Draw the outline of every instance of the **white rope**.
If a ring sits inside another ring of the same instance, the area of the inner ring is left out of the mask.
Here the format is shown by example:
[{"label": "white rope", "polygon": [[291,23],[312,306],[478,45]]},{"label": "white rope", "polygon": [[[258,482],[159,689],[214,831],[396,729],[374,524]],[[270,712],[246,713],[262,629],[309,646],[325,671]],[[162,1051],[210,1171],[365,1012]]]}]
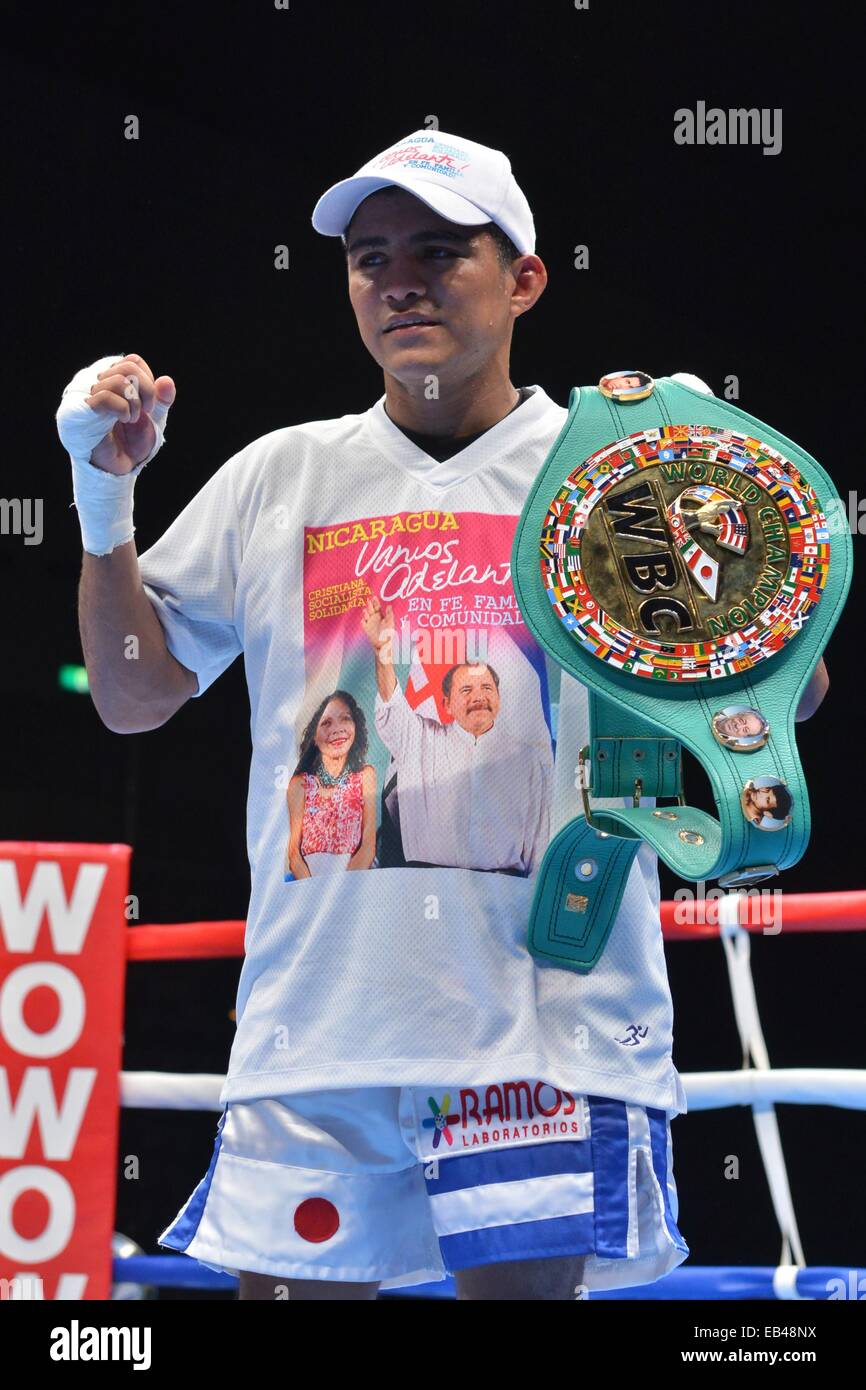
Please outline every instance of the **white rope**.
[{"label": "white rope", "polygon": [[681,1078],[686,1091],[689,1111],[717,1109],[732,1106],[783,1103],[822,1105],[833,1105],[849,1109],[866,1109],[866,1069],[789,1068],[785,1069],[721,1071],[684,1074]]},{"label": "white rope", "polygon": [[[830,1104],[844,1108],[866,1110],[866,1070],[846,1069],[795,1068],[785,1069],[703,1072],[680,1075],[687,1095],[688,1111],[708,1110],[760,1103]],[[120,1073],[121,1105],[128,1108],[221,1111],[220,1094],[226,1077],[216,1074],[193,1074],[137,1071]]]},{"label": "white rope", "polygon": [[121,1072],[120,1083],[121,1106],[129,1108],[187,1110],[223,1110],[219,1098],[225,1078],[221,1075],[172,1073],[147,1071]]},{"label": "white rope", "polygon": [[[762,1030],[750,963],[751,944],[748,931],[739,924],[739,893],[735,890],[721,900],[719,913],[720,935],[726,957],[734,1010],[741,1043],[744,1071],[753,1065],[766,1071],[771,1067]],[[776,1113],[771,1102],[764,1098],[753,1103],[753,1120],[775,1212],[782,1238],[780,1263],[785,1266],[793,1260],[800,1266],[805,1264],[788,1178]]]},{"label": "white rope", "polygon": [[773,1274],[773,1290],[777,1299],[784,1301],[811,1301],[807,1296],[799,1293],[797,1289],[797,1273],[801,1266],[787,1264],[778,1266]]}]

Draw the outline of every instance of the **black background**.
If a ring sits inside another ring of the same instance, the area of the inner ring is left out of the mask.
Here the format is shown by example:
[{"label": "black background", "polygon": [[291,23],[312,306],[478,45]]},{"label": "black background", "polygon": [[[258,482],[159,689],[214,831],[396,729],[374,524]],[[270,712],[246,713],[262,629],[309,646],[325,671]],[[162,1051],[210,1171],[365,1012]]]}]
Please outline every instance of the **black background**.
[{"label": "black background", "polygon": [[[77,368],[107,353],[136,351],[179,387],[163,451],[136,488],[137,546],[145,550],[223,461],[252,439],[281,426],[365,409],[383,392],[381,373],[361,344],[347,295],[340,241],[315,234],[309,216],[321,192],[433,115],[442,129],[504,149],[532,206],[549,288],[515,330],[512,382],[541,385],[563,406],[571,387],[623,366],[698,373],[719,395],[735,373],[743,407],[797,441],[826,466],[844,499],[860,486],[862,218],[857,207],[863,156],[851,7],[792,3],[619,3],[449,6],[293,4],[288,12],[251,0],[247,4],[39,7],[6,28],[3,67],[7,324],[3,411],[3,495],[44,498],[44,544],[0,535],[0,591],[3,595],[0,839],[129,841],[143,922],[243,917],[249,888],[243,820],[250,744],[242,661],[159,731],[126,738],[106,731],[88,700],[58,691],[57,667],[82,660],[75,616],[80,547],[67,460],[52,420],[62,388]],[[825,653],[832,688],[820,711],[798,731],[814,816],[811,845],[782,881],[788,893],[854,889],[863,885],[860,671],[861,537],[856,536],[852,596]],[[757,997],[773,1066],[863,1067],[862,935],[752,937]],[[695,1112],[673,1125],[681,1227],[696,1263],[774,1264],[780,1246],[749,1110]],[[124,1067],[214,1072],[226,1069],[238,961],[129,967]],[[779,1120],[808,1263],[863,1264],[863,1112],[784,1105]],[[217,1116],[124,1112],[119,1153],[141,1155],[141,1179],[119,1183],[117,1226],[149,1250],[208,1166]],[[675,1062],[684,1073],[741,1064],[722,948],[713,942],[666,947],[676,1013]],[[673,141],[674,110],[704,100],[708,106],[782,108],[783,152],[765,157],[759,147],[679,147]],[[701,774],[689,763],[690,797],[708,805]],[[274,270],[274,246],[289,245],[291,270]],[[590,270],[573,270],[574,246],[589,246]],[[723,1178],[729,1154],[741,1157],[740,1181]],[[124,140],[124,117],[141,120],[140,140]],[[679,885],[662,866],[664,897]]]}]

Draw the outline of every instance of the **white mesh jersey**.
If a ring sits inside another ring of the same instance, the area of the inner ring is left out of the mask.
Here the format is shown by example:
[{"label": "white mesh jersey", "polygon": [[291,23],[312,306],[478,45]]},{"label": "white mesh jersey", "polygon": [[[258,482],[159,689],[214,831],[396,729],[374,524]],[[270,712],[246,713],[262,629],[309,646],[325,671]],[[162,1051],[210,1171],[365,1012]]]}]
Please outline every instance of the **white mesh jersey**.
[{"label": "white mesh jersey", "polygon": [[[172,654],[198,676],[199,696],[242,651],[251,705],[252,758],[246,811],[251,888],[236,1024],[223,1102],[342,1087],[490,1082],[540,1076],[553,1085],[680,1113],[687,1104],[672,1058],[672,1008],[661,935],[656,855],[644,844],[633,863],[617,918],[600,962],[586,976],[535,961],[525,948],[528,915],[540,853],[550,837],[581,809],[576,783],[578,751],[589,734],[586,689],[545,656],[523,623],[511,586],[509,559],[517,518],[567,413],[537,385],[516,409],[446,462],[432,460],[388,418],[384,396],[366,412],[284,428],[255,440],[223,464],[139,562]],[[360,619],[371,594],[392,611],[395,687],[389,696],[378,687],[376,651]],[[346,754],[336,787],[317,776],[321,751]]]}]

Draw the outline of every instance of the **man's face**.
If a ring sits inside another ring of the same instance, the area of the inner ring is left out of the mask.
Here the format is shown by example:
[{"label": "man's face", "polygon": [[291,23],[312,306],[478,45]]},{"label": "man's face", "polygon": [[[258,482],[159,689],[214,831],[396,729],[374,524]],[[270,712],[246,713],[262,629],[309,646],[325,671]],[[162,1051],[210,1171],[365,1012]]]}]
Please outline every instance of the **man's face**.
[{"label": "man's face", "polygon": [[772,812],[776,807],[776,799],[774,790],[771,788],[758,788],[752,790],[751,796],[753,805],[763,812]]},{"label": "man's face", "polygon": [[[405,190],[379,190],[362,201],[350,226],[347,257],[349,295],[365,346],[383,370],[407,385],[433,374],[445,381],[459,381],[478,372],[499,350],[508,353],[514,318],[528,306],[521,297],[513,298],[515,278],[500,267],[493,240],[477,226],[464,226],[448,221]],[[412,313],[437,321],[433,327],[385,329],[394,315]]]},{"label": "man's face", "polygon": [[444,701],[448,710],[462,728],[477,736],[492,727],[498,714],[500,702],[498,690],[492,674],[487,666],[461,666],[454,672],[449,697]]},{"label": "man's face", "polygon": [[732,738],[741,738],[755,736],[762,732],[763,725],[761,720],[757,714],[749,712],[742,712],[735,715],[729,716],[719,721],[720,730],[725,737]]},{"label": "man's face", "polygon": [[634,389],[638,389],[641,385],[640,377],[633,375],[616,377],[608,381],[607,385],[610,390],[621,391],[626,391]]}]

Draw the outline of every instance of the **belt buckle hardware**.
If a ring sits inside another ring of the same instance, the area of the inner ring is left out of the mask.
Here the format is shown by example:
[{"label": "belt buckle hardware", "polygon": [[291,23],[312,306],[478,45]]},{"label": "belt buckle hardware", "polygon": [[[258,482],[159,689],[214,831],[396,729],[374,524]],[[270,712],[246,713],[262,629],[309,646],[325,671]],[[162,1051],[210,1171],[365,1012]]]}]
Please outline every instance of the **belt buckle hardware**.
[{"label": "belt buckle hardware", "polygon": [[748,867],[728,873],[720,877],[717,881],[720,888],[724,889],[742,887],[757,883],[779,875],[780,870],[777,865],[767,864]]},{"label": "belt buckle hardware", "polygon": [[[588,825],[596,829],[601,828],[593,818],[589,798],[588,778],[585,772],[588,766],[591,774],[590,745],[585,745],[579,750],[578,759],[578,765],[581,794],[585,819]],[[634,782],[633,795],[633,806],[639,809],[643,786],[642,778],[636,777]],[[682,789],[678,794],[677,801],[680,806],[685,806],[685,793]]]},{"label": "belt buckle hardware", "polygon": [[592,766],[589,760],[590,745],[585,745],[579,750],[578,761],[579,781],[585,820],[592,827],[598,829],[598,824],[593,818],[590,805],[587,781],[587,768]]}]

